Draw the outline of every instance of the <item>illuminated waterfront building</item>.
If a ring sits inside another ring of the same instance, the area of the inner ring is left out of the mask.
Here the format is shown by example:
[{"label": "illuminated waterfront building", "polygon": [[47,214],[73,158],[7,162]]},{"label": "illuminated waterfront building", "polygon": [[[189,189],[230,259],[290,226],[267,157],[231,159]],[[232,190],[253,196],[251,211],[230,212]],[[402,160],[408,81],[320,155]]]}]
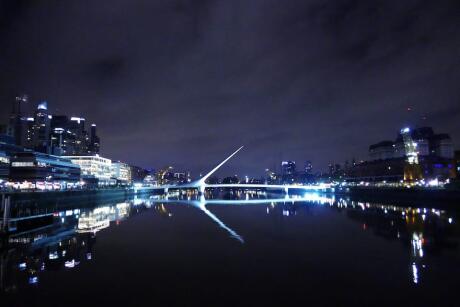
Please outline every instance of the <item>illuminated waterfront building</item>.
[{"label": "illuminated waterfront building", "polygon": [[187,183],[191,181],[190,176],[190,172],[186,171],[174,171],[174,167],[170,166],[156,172],[156,181],[160,184],[182,184]]},{"label": "illuminated waterfront building", "polygon": [[414,129],[405,128],[401,130],[395,141],[383,141],[369,147],[369,161],[365,161],[357,164],[347,170],[347,180],[352,181],[389,181],[398,182],[402,180],[415,181],[423,178],[430,179],[439,179],[444,180],[455,176],[454,158],[452,140],[448,134],[435,134],[431,127],[422,127]]},{"label": "illuminated waterfront building", "polygon": [[68,182],[75,182],[80,180],[80,167],[76,164],[72,163],[71,160],[65,158],[32,151],[16,152],[10,159],[10,171],[9,178],[14,182],[22,182],[27,181],[33,183],[49,181],[57,182],[55,181]]},{"label": "illuminated waterfront building", "polygon": [[112,162],[111,166],[112,170],[112,177],[119,181],[123,183],[130,183],[132,180],[131,172],[131,168],[128,164],[118,161],[116,162]]},{"label": "illuminated waterfront building", "polygon": [[112,161],[109,159],[101,157],[98,154],[93,156],[64,156],[69,159],[74,163],[80,166],[82,178],[93,178],[97,179],[99,185],[106,185],[110,184],[112,180]]},{"label": "illuminated waterfront building", "polygon": [[15,145],[14,137],[4,134],[0,134],[0,179],[4,180],[9,178],[10,168],[10,160],[13,155],[18,152],[22,152],[25,150],[23,147]]},{"label": "illuminated waterfront building", "polygon": [[369,147],[369,155],[370,161],[393,159],[394,158],[406,158],[408,151],[407,144],[404,140],[404,136],[407,138],[411,138],[413,143],[416,144],[416,149],[413,149],[411,154],[417,153],[418,158],[427,157],[427,156],[448,159],[452,159],[454,155],[453,144],[449,135],[444,133],[439,134],[435,134],[433,129],[430,127],[420,127],[422,128],[409,129],[404,133],[405,129],[401,130],[395,141],[384,141],[374,144]]}]

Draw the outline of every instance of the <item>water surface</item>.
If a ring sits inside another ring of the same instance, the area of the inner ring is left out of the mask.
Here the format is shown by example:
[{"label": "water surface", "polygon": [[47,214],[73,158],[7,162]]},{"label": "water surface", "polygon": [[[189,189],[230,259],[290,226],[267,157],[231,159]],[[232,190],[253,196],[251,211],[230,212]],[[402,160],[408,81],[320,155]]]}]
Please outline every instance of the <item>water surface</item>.
[{"label": "water surface", "polygon": [[158,196],[124,200],[106,201],[90,205],[82,204],[59,206],[34,206],[19,204],[13,206],[13,217],[25,217],[41,214],[41,218],[17,224],[16,231],[4,239],[1,255],[0,297],[6,306],[84,306],[225,305],[342,305],[349,304],[372,305],[455,305],[460,273],[459,230],[456,211],[418,207],[401,207],[394,203],[383,204],[358,202],[315,194],[276,198],[269,195],[243,194],[228,200],[206,199],[193,196]]}]

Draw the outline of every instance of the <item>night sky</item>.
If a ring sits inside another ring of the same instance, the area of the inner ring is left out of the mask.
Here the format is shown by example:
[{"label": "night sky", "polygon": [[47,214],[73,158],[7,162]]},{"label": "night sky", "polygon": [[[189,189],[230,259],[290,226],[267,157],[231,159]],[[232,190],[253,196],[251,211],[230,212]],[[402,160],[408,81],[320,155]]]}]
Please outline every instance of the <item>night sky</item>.
[{"label": "night sky", "polygon": [[430,125],[438,132],[450,133],[458,150],[460,138],[460,1],[380,1],[358,0],[327,1],[287,0],[193,1],[189,0],[139,1],[124,0],[32,1],[0,1],[0,82],[1,122],[6,123],[13,99],[17,93],[28,93],[31,99],[30,113],[40,100],[47,100],[52,113],[82,116],[98,125],[103,156],[147,167],[159,168],[168,165],[192,170],[192,175],[209,169],[242,144],[246,148],[221,172],[257,176],[283,159],[293,159],[302,167],[305,160],[311,160],[316,170],[323,169],[331,161],[342,163],[353,158],[367,159],[368,145],[386,139],[394,139],[399,129],[408,124],[413,126]]}]

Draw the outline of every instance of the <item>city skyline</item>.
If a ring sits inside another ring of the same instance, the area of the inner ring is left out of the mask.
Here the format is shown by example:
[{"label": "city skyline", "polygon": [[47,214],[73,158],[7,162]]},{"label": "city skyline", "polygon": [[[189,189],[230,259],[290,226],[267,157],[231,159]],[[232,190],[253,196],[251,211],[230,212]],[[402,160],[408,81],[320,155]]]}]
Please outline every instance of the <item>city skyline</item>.
[{"label": "city skyline", "polygon": [[[458,45],[458,3],[448,0],[444,6],[424,2],[378,3],[378,8],[364,1],[346,1],[324,4],[314,1],[291,1],[287,4],[262,1],[223,3],[214,2],[168,1],[151,3],[102,2],[63,6],[51,1],[39,6],[15,1],[2,3],[4,18],[0,43],[1,47],[0,98],[2,108],[8,110],[16,94],[28,93],[33,103],[46,99],[59,113],[84,114],[98,125],[105,155],[134,164],[158,168],[172,164],[196,174],[207,171],[210,163],[217,162],[223,154],[240,145],[246,145],[245,154],[231,164],[225,173],[247,173],[251,176],[262,174],[265,169],[279,166],[280,160],[312,161],[315,170],[325,170],[329,162],[342,163],[346,160],[367,158],[367,147],[380,139],[393,139],[403,126],[431,126],[451,134],[454,144],[459,141],[458,104],[460,93],[456,84],[459,76]],[[1,121],[6,123],[8,114],[3,111]]]},{"label": "city skyline", "polygon": [[460,0],[451,0],[101,0],[0,0],[0,233],[0,298],[4,306],[263,306],[449,306],[456,301],[460,258],[460,42]]}]

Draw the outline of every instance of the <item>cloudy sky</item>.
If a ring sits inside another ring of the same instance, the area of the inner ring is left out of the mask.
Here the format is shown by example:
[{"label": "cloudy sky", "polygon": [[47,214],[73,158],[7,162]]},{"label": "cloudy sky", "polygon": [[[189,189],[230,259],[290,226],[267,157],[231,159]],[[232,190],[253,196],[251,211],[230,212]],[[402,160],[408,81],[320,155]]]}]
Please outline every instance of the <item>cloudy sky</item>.
[{"label": "cloudy sky", "polygon": [[305,160],[311,160],[318,171],[332,161],[341,163],[352,158],[365,159],[369,145],[384,139],[394,139],[398,130],[405,125],[432,125],[437,132],[449,132],[460,149],[460,1],[277,0],[235,0],[229,1],[155,0],[141,1],[125,0],[23,1],[0,1],[0,120],[5,123],[16,93],[28,93],[31,99],[30,112],[39,100],[47,100],[52,113],[87,117],[88,121],[97,123],[102,141],[102,154],[110,158],[123,160],[146,167],[161,167],[167,165],[190,169],[195,173],[206,170],[242,144],[245,148],[224,171],[252,175],[262,175],[265,168],[272,168],[283,159],[293,159],[302,167]]}]

